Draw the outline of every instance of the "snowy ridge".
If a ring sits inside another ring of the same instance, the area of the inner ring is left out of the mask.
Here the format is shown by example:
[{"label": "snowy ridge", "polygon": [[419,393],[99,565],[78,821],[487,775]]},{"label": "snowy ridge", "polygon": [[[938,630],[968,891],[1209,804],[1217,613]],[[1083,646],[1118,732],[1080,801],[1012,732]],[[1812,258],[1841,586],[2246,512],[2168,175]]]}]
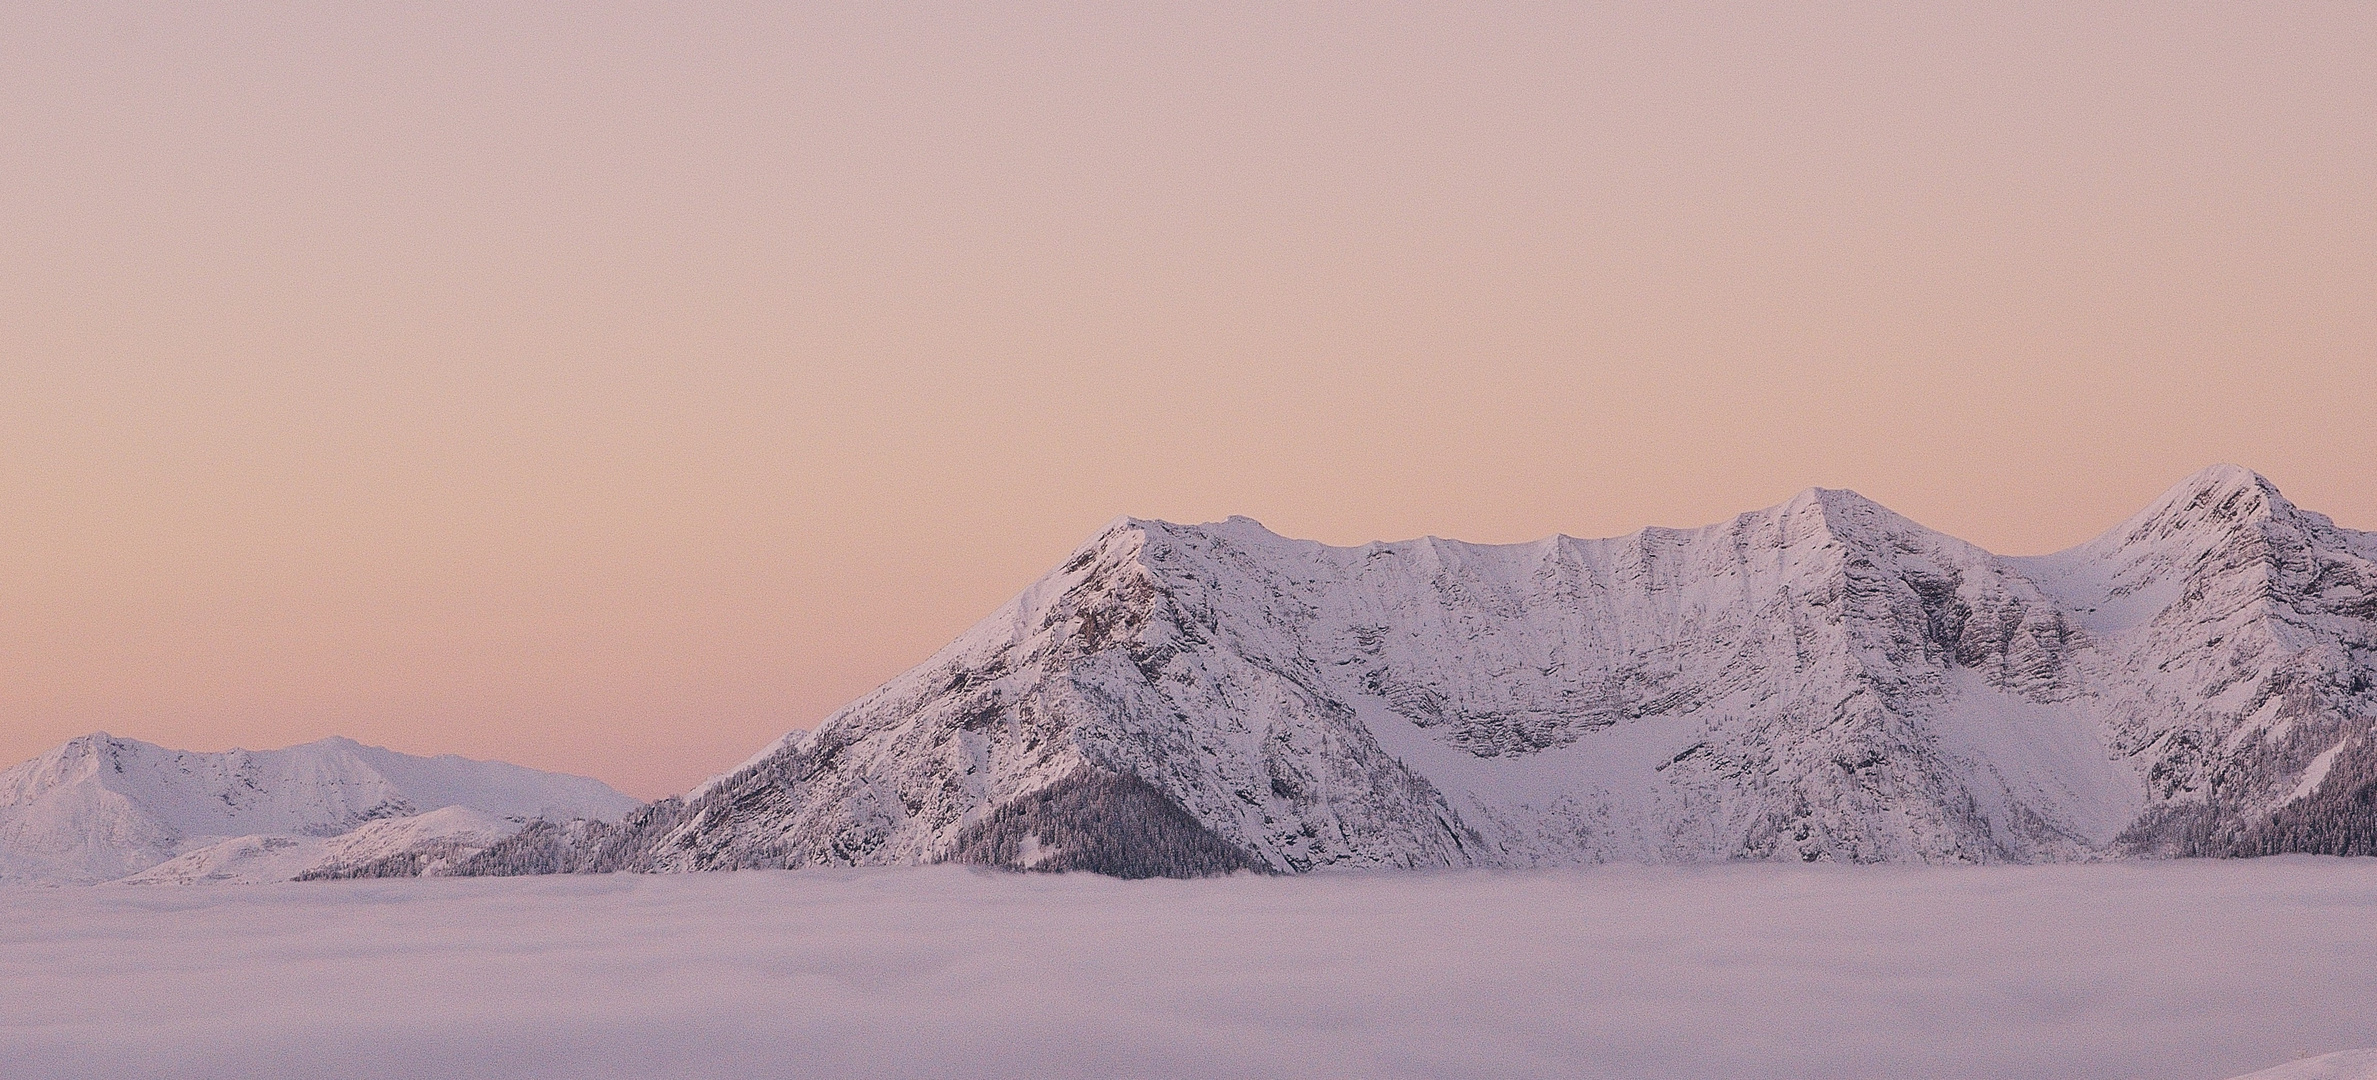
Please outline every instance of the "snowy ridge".
[{"label": "snowy ridge", "polygon": [[[0,881],[85,883],[120,879],[225,841],[233,844],[162,876],[248,880],[309,853],[345,849],[319,842],[379,823],[410,822],[404,828],[375,830],[363,840],[424,839],[437,832],[479,837],[494,820],[524,821],[533,818],[615,818],[640,804],[595,780],[449,756],[422,759],[336,737],[276,751],[184,752],[100,733],[79,738],[0,774]],[[469,814],[429,814],[448,808]]]},{"label": "snowy ridge", "polygon": [[2377,1080],[2377,1048],[2344,1051],[2296,1061],[2237,1077],[2232,1080]]},{"label": "snowy ridge", "polygon": [[[2018,563],[2089,627],[2098,644],[2085,657],[2112,746],[2147,765],[2148,816],[2138,828],[2138,840],[2174,854],[2218,853],[2229,835],[2295,803],[2281,821],[2334,814],[2340,797],[2319,806],[2301,786],[2315,767],[2324,779],[2341,760],[2353,776],[2368,771],[2377,752],[2368,737],[2377,697],[2377,535],[2338,528],[2327,517],[2295,508],[2265,478],[2235,466],[2218,466],[2193,476],[2140,514],[2077,550]],[[2365,839],[2348,848],[2262,843],[2254,850],[2332,850],[2337,853],[2370,854]]]},{"label": "snowy ridge", "polygon": [[[519,831],[526,822],[457,804],[409,817],[373,821],[333,837],[253,835],[231,839],[189,852],[119,880],[117,884],[173,885],[280,882],[367,864],[414,852],[433,844],[449,844],[456,855],[468,857]],[[444,867],[441,861],[427,868],[430,876]]]},{"label": "snowy ridge", "polygon": [[[1188,822],[1158,827],[1134,810],[1139,848],[1226,869],[1200,836],[1268,870],[1732,859],[2002,862],[2280,850],[2373,851],[2377,830],[2348,807],[2350,791],[2377,772],[2377,540],[2292,506],[2260,475],[2226,465],[2202,471],[2097,540],[2054,556],[2010,560],[1928,529],[1851,492],[1818,489],[1718,526],[1480,546],[1432,538],[1343,548],[1279,537],[1244,517],[1196,527],[1124,518],[927,662],[605,842],[613,865],[654,869],[1015,860],[1061,836],[1090,836],[1144,785]],[[1129,858],[1115,872],[1176,872]]]}]

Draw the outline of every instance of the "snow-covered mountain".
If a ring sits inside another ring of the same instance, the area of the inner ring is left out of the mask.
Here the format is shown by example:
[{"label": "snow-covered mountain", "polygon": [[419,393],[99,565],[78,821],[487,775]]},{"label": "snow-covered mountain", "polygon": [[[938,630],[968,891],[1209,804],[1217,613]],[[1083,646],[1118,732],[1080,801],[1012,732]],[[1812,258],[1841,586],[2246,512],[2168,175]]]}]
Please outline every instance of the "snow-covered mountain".
[{"label": "snow-covered mountain", "polygon": [[141,880],[280,880],[329,862],[382,857],[392,848],[434,841],[489,843],[531,819],[613,819],[641,804],[596,780],[453,756],[415,757],[337,737],[274,751],[184,752],[102,734],[80,737],[0,775],[0,882],[98,883],[147,872]]},{"label": "snow-covered mountain", "polygon": [[357,870],[401,863],[409,876],[437,873],[457,858],[468,857],[521,830],[530,818],[501,816],[458,804],[410,816],[375,820],[333,837],[253,835],[225,840],[184,854],[119,880],[123,884],[174,884],[256,883],[354,875]]},{"label": "snow-covered mountain", "polygon": [[2140,514],[2086,545],[2050,557],[2004,558],[1928,529],[1848,491],[1818,490],[1708,528],[1491,547],[1431,539],[1343,548],[1279,537],[1243,517],[1197,527],[1127,519],[1108,526],[1055,571],[920,666],[691,793],[606,825],[534,828],[464,864],[466,873],[960,861],[1134,874],[1359,867],[1522,866],[1625,860],[2037,861],[2141,855],[2377,851],[2377,539],[2292,506],[2260,475],[2225,465],[2193,475]]},{"label": "snow-covered mountain", "polygon": [[2344,1051],[2296,1061],[2235,1078],[2232,1080],[2377,1080],[2377,1050],[2362,1049]]}]

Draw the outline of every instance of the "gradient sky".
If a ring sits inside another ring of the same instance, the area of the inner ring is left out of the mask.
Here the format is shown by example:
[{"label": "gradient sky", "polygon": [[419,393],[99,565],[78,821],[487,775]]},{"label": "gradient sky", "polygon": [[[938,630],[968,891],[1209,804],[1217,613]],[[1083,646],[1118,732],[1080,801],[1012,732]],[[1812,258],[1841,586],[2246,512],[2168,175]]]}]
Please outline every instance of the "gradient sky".
[{"label": "gradient sky", "polygon": [[0,3],[0,764],[94,729],[196,750],[275,746],[338,733],[412,752],[455,752],[593,774],[644,797],[683,789],[922,659],[1120,513],[1198,521],[1244,512],[1287,534],[1344,543],[1427,534],[1496,542],[1710,523],[1814,485],[1854,488],[1925,523],[2009,554],[2053,550],[2093,536],[2204,463],[2239,461],[2346,525],[2377,529],[2377,13],[2373,3],[1524,6],[121,3]]}]

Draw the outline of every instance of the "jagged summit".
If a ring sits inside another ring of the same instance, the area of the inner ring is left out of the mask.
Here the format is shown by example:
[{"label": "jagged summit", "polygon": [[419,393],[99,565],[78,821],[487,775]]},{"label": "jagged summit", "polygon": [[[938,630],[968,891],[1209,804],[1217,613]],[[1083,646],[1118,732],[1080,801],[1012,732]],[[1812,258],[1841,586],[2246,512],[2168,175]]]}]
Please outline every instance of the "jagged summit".
[{"label": "jagged summit", "polygon": [[[1010,607],[1027,611],[1061,593],[1071,571],[1097,564],[1132,564],[1134,572],[1161,581],[1176,573],[1224,572],[1203,564],[1218,558],[1265,561],[1277,558],[1334,568],[1435,567],[1448,574],[1475,571],[1500,576],[1581,562],[1659,578],[1673,571],[1695,573],[1675,562],[1682,554],[1705,563],[1720,547],[1745,558],[1754,551],[1791,551],[1793,560],[1828,560],[1827,545],[1860,555],[1878,547],[1892,549],[1878,557],[1896,559],[1914,550],[1937,550],[1952,561],[1990,558],[1984,551],[1928,528],[1849,489],[1810,488],[1782,503],[1716,523],[1688,528],[1651,526],[1620,536],[1588,540],[1563,534],[1513,543],[1479,543],[1431,536],[1342,546],[1283,536],[1245,515],[1196,525],[1133,517],[1117,518],[1074,551],[1060,570],[1025,590]],[[1006,611],[985,622],[1008,618]]]},{"label": "jagged summit", "polygon": [[1779,520],[1793,515],[1814,514],[1847,521],[1887,521],[1900,528],[1924,527],[1851,489],[1808,487],[1781,503],[1719,522],[1693,527],[1647,526],[1632,533],[1606,538],[1582,538],[1560,533],[1538,539],[1506,543],[1480,543],[1430,535],[1401,540],[1374,540],[1344,547],[1283,536],[1250,516],[1233,515],[1221,521],[1191,524],[1125,515],[1112,520],[1073,553],[1075,557],[1113,542],[1119,534],[1153,531],[1171,536],[1201,535],[1223,540],[1238,539],[1363,551],[1421,546],[1451,546],[1468,549],[1538,549],[1573,543],[1611,543],[1634,540],[1682,537],[1733,528],[1750,519]]},{"label": "jagged summit", "polygon": [[2082,546],[2102,553],[2143,546],[2160,546],[2252,526],[2258,522],[2292,517],[2297,512],[2273,483],[2254,471],[2239,466],[2222,464],[2205,468],[2178,483],[2142,511]]},{"label": "jagged summit", "polygon": [[2216,463],[2205,467],[2178,482],[2165,497],[2166,501],[2183,492],[2204,493],[2257,489],[2271,496],[2278,496],[2278,491],[2274,484],[2255,470],[2233,463]]}]

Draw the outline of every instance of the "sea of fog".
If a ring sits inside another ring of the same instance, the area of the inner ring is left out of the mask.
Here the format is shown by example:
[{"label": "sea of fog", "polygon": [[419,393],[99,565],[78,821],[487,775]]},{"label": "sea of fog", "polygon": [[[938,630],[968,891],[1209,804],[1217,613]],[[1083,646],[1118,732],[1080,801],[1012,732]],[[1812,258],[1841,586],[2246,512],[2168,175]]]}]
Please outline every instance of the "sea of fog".
[{"label": "sea of fog", "polygon": [[1168,1076],[1762,1078],[2043,1078],[2213,1080],[2336,1049],[2377,1046],[2377,860],[2280,859],[2030,867],[1625,867],[1534,873],[1360,874],[1149,882],[952,869],[0,890],[0,1077]]}]

